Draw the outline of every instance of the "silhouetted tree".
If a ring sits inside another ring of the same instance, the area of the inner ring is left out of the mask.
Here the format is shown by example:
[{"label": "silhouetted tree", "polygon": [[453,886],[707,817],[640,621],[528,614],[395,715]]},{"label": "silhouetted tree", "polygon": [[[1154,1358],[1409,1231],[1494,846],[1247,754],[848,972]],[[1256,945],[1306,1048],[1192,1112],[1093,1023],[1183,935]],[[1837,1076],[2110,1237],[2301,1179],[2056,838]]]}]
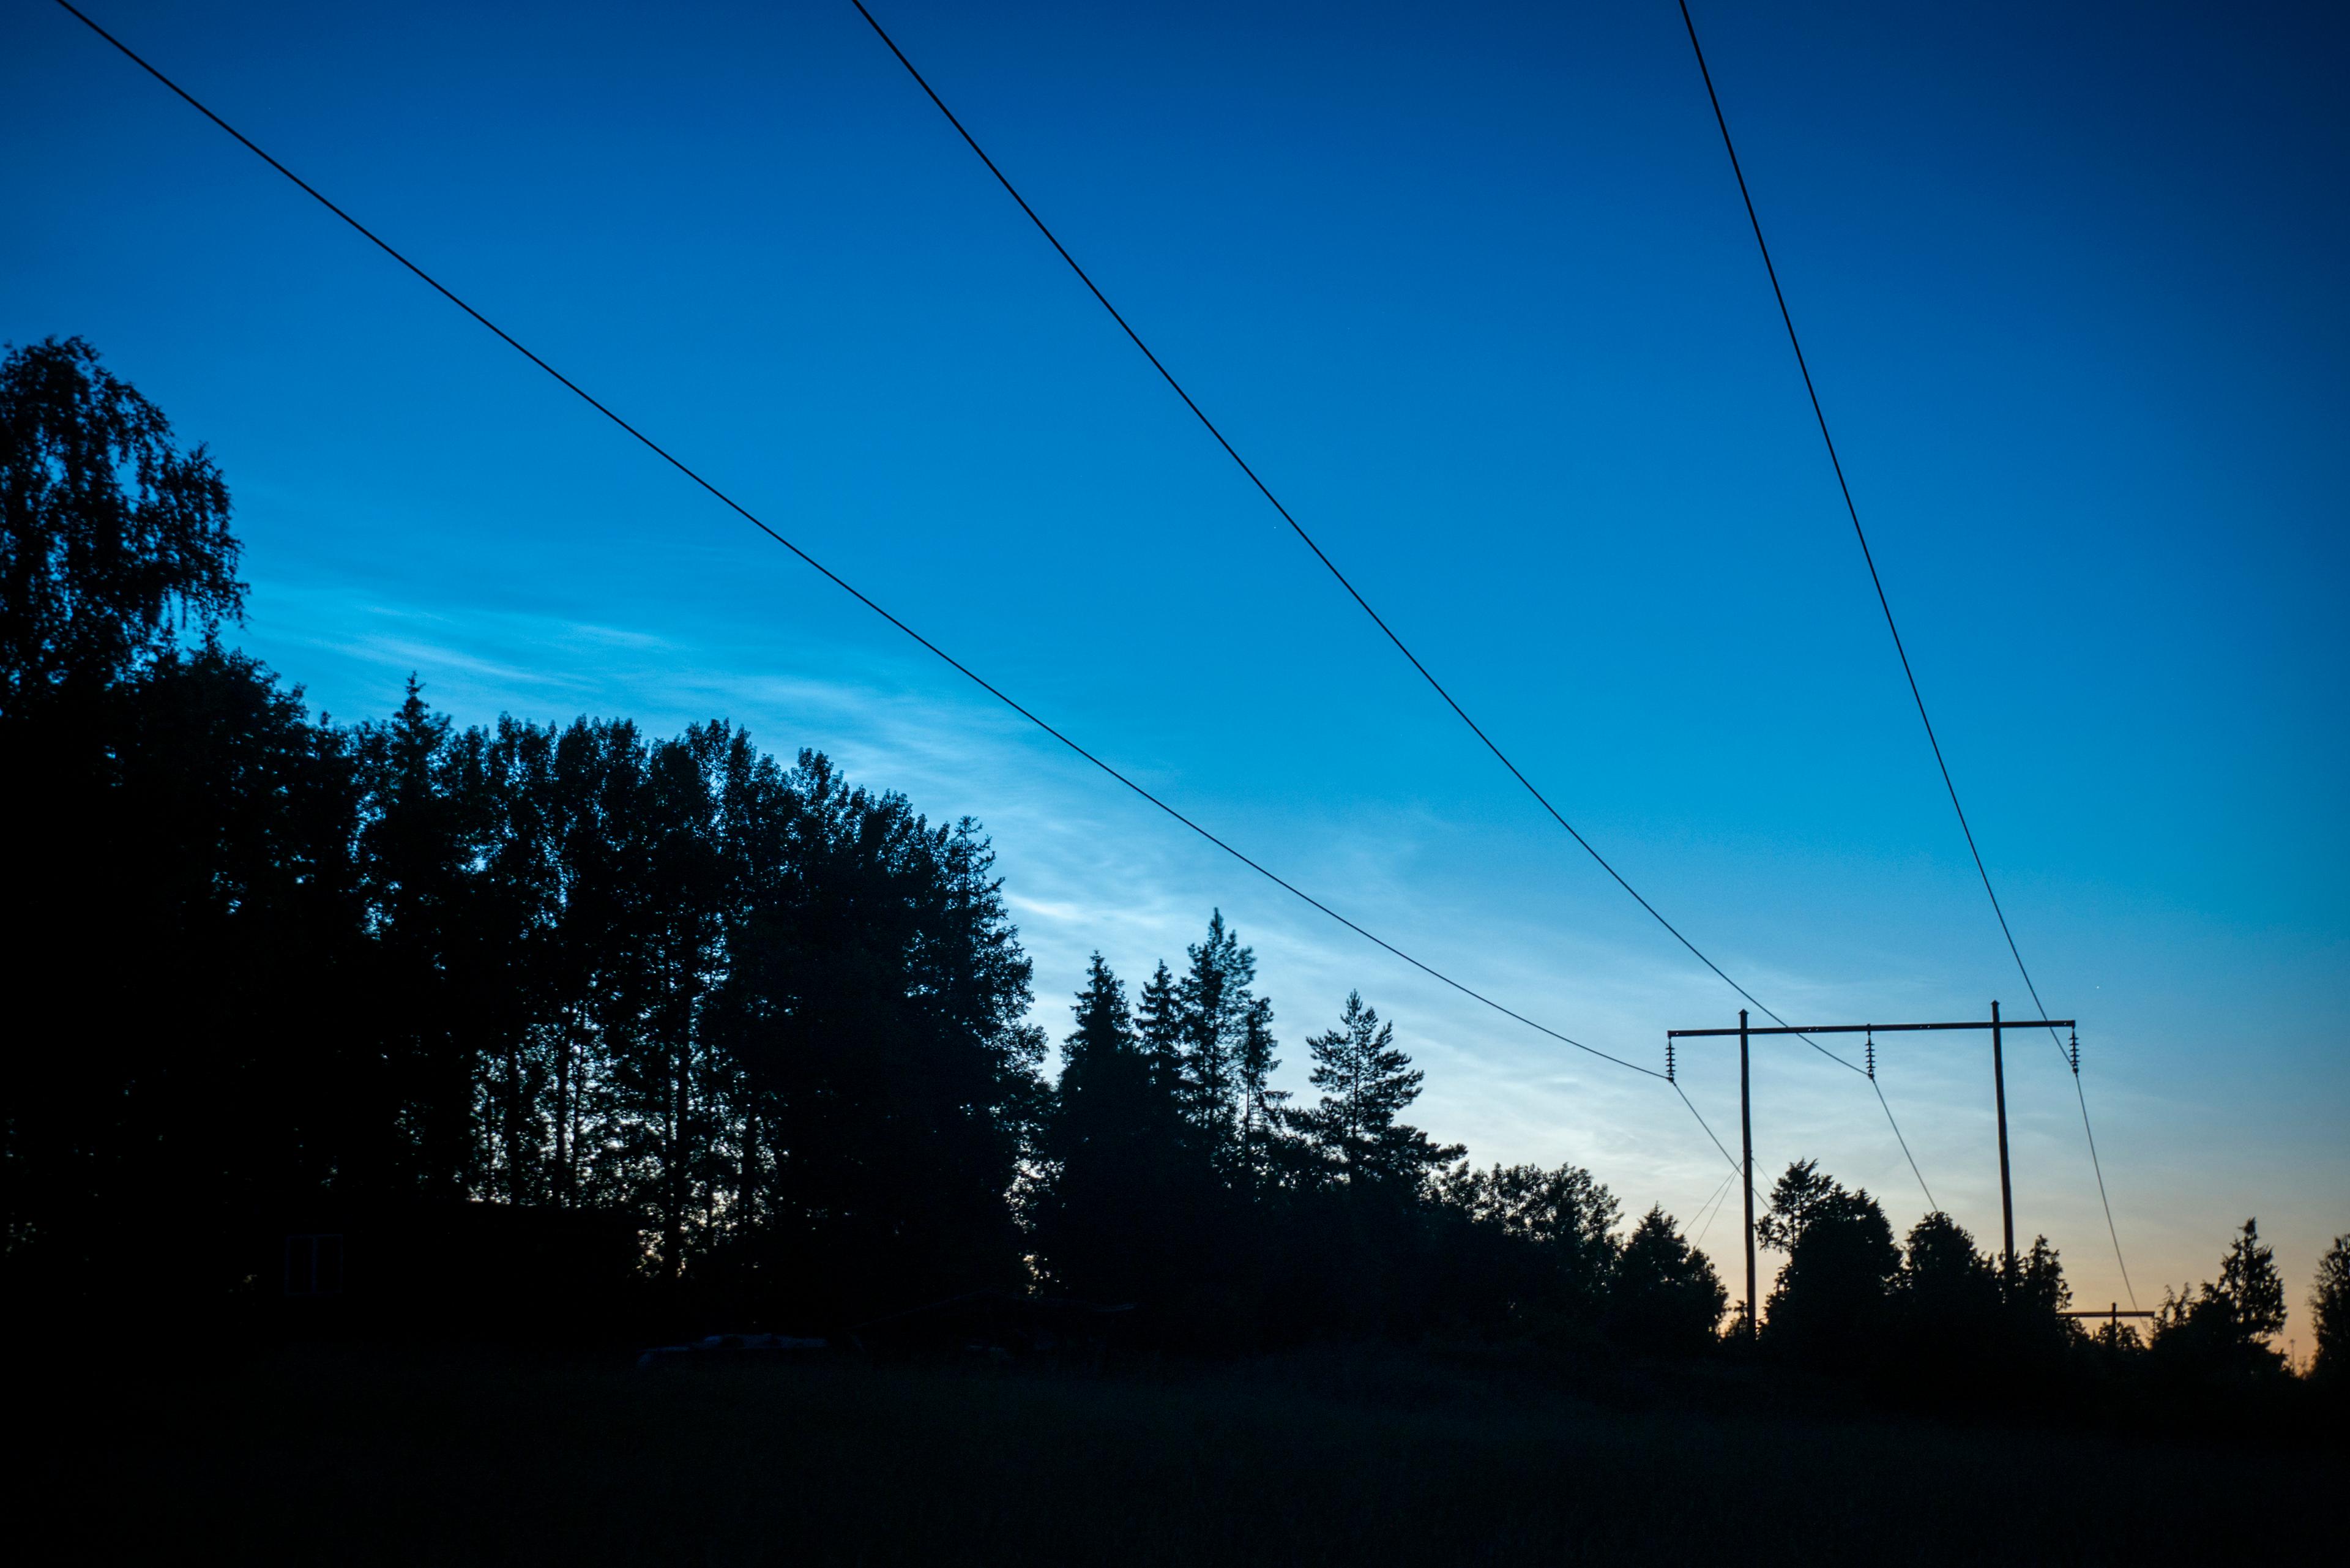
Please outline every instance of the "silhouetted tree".
[{"label": "silhouetted tree", "polygon": [[1913,1395],[1945,1398],[1996,1365],[2003,1338],[2003,1298],[1999,1272],[1991,1259],[1977,1249],[1970,1235],[1948,1214],[1938,1210],[1922,1217],[1908,1232],[1889,1303],[1888,1345],[1893,1371]]},{"label": "silhouetted tree", "polygon": [[1175,980],[1166,962],[1159,962],[1136,999],[1134,1023],[1137,1041],[1167,1092],[1179,1097],[1183,1095],[1186,1023]]},{"label": "silhouetted tree", "polygon": [[1671,1217],[1654,1206],[1633,1228],[1616,1257],[1609,1285],[1606,1322],[1610,1335],[1627,1346],[1652,1355],[1693,1355],[1713,1347],[1728,1299],[1727,1291],[1709,1259],[1688,1244]]},{"label": "silhouetted tree", "polygon": [[1988,1334],[2002,1304],[2000,1280],[1993,1261],[1977,1250],[1970,1234],[1947,1214],[1938,1210],[1919,1219],[1907,1238],[1897,1283],[1902,1309],[1924,1333],[1939,1335]]},{"label": "silhouetted tree", "polygon": [[1253,955],[1225,925],[1220,910],[1214,910],[1205,940],[1188,948],[1189,967],[1174,986],[1180,1018],[1180,1063],[1186,1110],[1218,1168],[1230,1171],[1237,1165],[1243,1113],[1239,1063],[1253,1001]]},{"label": "silhouetted tree", "polygon": [[1806,1159],[1794,1161],[1774,1185],[1764,1213],[1756,1220],[1755,1230],[1758,1244],[1783,1252],[1789,1252],[1814,1210],[1843,1197],[1843,1190],[1831,1178],[1819,1171],[1816,1161]]},{"label": "silhouetted tree", "polygon": [[1445,1233],[1441,1311],[1461,1324],[1491,1334],[1548,1335],[1591,1327],[1599,1322],[1618,1251],[1615,1231],[1621,1208],[1613,1194],[1587,1170],[1568,1162],[1552,1170],[1528,1164],[1478,1169],[1464,1163],[1437,1178],[1432,1193],[1437,1218]]},{"label": "silhouetted tree", "polygon": [[105,369],[96,350],[78,337],[10,348],[0,361],[0,724],[55,699],[88,700],[181,641],[191,626],[203,642],[224,622],[241,618],[244,586],[234,576],[239,551],[230,527],[226,484],[202,446],[184,452],[174,444],[163,412]]},{"label": "silhouetted tree", "polygon": [[1298,1124],[1336,1179],[1349,1189],[1416,1195],[1431,1172],[1465,1153],[1461,1146],[1437,1146],[1422,1131],[1397,1119],[1418,1096],[1424,1075],[1393,1043],[1393,1026],[1350,992],[1338,1025],[1307,1040],[1314,1064],[1310,1081],[1322,1095],[1317,1104],[1299,1114]]},{"label": "silhouetted tree", "polygon": [[1097,1300],[1164,1302],[1183,1286],[1198,1266],[1196,1215],[1181,1106],[1133,1029],[1122,984],[1097,952],[1073,1007],[1076,1026],[1063,1043],[1063,1068],[1042,1147],[1049,1166],[1036,1211],[1036,1241],[1046,1272],[1067,1293]]},{"label": "silhouetted tree", "polygon": [[1252,998],[1243,1019],[1233,1064],[1240,1104],[1238,1181],[1244,1193],[1254,1198],[1289,1162],[1286,1104],[1292,1093],[1271,1086],[1271,1075],[1280,1067],[1273,1029],[1274,1009],[1269,998]]},{"label": "silhouetted tree", "polygon": [[714,1060],[702,1019],[710,993],[723,971],[724,860],[719,838],[716,767],[732,735],[722,726],[695,726],[679,739],[655,743],[644,757],[633,836],[640,847],[633,877],[641,892],[632,904],[625,1012],[611,1037],[606,1144],[619,1202],[658,1219],[659,1266],[673,1282],[682,1277],[690,1255],[704,1244],[703,1222],[724,1169],[713,1141],[726,1120],[720,1099],[725,1075]]},{"label": "silhouetted tree", "polygon": [[471,950],[474,859],[481,846],[465,770],[447,716],[431,711],[411,675],[401,707],[389,723],[362,723],[352,735],[362,792],[359,850],[377,972],[367,1016],[379,1039],[396,1109],[398,1181],[417,1191],[445,1199],[463,1194],[473,1174],[474,1001],[484,977]]},{"label": "silhouetted tree", "polygon": [[2172,1372],[2213,1376],[2271,1374],[2283,1369],[2283,1357],[2267,1341],[2282,1328],[2286,1315],[2284,1288],[2270,1248],[2259,1241],[2255,1220],[2248,1220],[2223,1256],[2219,1282],[2201,1284],[2193,1293],[2168,1291],[2155,1320],[2151,1348],[2157,1366]]},{"label": "silhouetted tree", "polygon": [[2271,1248],[2259,1241],[2256,1220],[2248,1219],[2223,1257],[2220,1280],[2209,1292],[2210,1298],[2226,1304],[2227,1314],[2238,1333],[2262,1340],[2282,1331],[2286,1320],[2285,1290]]},{"label": "silhouetted tree", "polygon": [[1790,1257],[1765,1304],[1765,1338],[1798,1360],[1818,1366],[1853,1370],[1872,1359],[1884,1328],[1887,1299],[1902,1261],[1881,1206],[1864,1189],[1848,1191],[1805,1161],[1792,1165],[1774,1189],[1771,1214],[1788,1241]]},{"label": "silhouetted tree", "polygon": [[37,1294],[103,1306],[153,1300],[158,1291],[225,1293],[240,1284],[244,1261],[223,1242],[222,1220],[307,1183],[356,1177],[364,1161],[354,1143],[380,1120],[366,1056],[336,1024],[363,980],[355,962],[361,940],[351,868],[352,794],[347,749],[256,661],[218,647],[213,633],[242,612],[226,486],[203,450],[181,451],[161,411],[105,369],[88,344],[72,338],[9,350],[0,363],[0,815],[14,828],[7,866],[12,931],[0,968],[11,1002],[9,1071],[0,1080],[0,1290],[23,1307]]},{"label": "silhouetted tree", "polygon": [[2074,1321],[2063,1315],[2074,1298],[2057,1251],[2044,1235],[2037,1235],[2019,1261],[2013,1279],[2007,1281],[2002,1319],[2012,1357],[2019,1366],[2028,1361],[2053,1376],[2055,1361],[2083,1339],[2082,1332]]},{"label": "silhouetted tree", "polygon": [[2336,1237],[2319,1262],[2310,1300],[2313,1321],[2314,1345],[2310,1374],[2317,1382],[2338,1390],[2350,1389],[2350,1232]]},{"label": "silhouetted tree", "polygon": [[1005,917],[988,846],[971,823],[932,828],[899,796],[850,788],[823,755],[806,751],[782,784],[784,860],[734,941],[719,1001],[755,1113],[755,1267],[770,1300],[807,1312],[853,1312],[1021,1279],[1021,1242],[1010,1203],[1021,1153],[1040,1121],[1042,1035],[1024,1023],[1030,967]]}]

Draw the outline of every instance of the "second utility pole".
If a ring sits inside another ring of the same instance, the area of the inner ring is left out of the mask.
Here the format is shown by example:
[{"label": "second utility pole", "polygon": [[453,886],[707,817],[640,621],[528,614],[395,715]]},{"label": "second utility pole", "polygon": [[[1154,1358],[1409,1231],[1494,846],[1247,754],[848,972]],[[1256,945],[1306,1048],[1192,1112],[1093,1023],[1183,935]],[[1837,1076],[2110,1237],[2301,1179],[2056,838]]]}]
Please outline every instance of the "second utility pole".
[{"label": "second utility pole", "polygon": [[1757,1336],[1757,1277],[1749,1064],[1748,1012],[1742,1008],[1740,1015],[1741,1122],[1742,1126],[1742,1179],[1744,1189],[1745,1280],[1746,1330],[1750,1340]]},{"label": "second utility pole", "polygon": [[2016,1260],[2003,1076],[2002,1033],[1999,1002],[1993,1001],[1991,1005],[1991,1022],[2003,1226],[2003,1259],[2006,1282],[2012,1287],[2016,1271]]}]

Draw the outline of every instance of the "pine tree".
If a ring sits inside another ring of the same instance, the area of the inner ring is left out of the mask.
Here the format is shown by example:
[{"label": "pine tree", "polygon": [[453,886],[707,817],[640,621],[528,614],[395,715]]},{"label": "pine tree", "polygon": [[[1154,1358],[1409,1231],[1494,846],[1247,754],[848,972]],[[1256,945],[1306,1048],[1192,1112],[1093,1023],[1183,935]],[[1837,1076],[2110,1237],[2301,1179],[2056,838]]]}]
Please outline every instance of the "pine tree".
[{"label": "pine tree", "polygon": [[1310,1079],[1322,1099],[1298,1118],[1314,1147],[1342,1183],[1356,1191],[1378,1189],[1417,1194],[1430,1172],[1466,1153],[1461,1146],[1437,1147],[1423,1132],[1397,1119],[1419,1096],[1424,1075],[1410,1065],[1410,1057],[1393,1044],[1393,1027],[1362,1002],[1358,992],[1350,992],[1337,1026],[1307,1040],[1314,1064]]}]

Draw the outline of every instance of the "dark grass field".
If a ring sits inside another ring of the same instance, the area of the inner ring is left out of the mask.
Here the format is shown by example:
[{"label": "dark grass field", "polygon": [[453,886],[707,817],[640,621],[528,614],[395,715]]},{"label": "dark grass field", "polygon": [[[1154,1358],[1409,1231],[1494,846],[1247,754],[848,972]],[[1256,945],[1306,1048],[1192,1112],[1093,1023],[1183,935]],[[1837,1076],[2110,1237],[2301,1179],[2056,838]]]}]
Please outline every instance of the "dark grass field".
[{"label": "dark grass field", "polygon": [[2064,1564],[2336,1561],[2348,1464],[2343,1449],[1967,1427],[1833,1413],[1771,1413],[1768,1389],[1720,1398],[1617,1395],[1604,1407],[1531,1367],[1374,1351],[1326,1352],[1207,1368],[1090,1373],[974,1364],[894,1367],[829,1359],[635,1370],[626,1360],[307,1348],[197,1373],[177,1349],[113,1349],[103,1369],[70,1373],[14,1400],[13,1536],[43,1544],[22,1563],[151,1560],[421,1563],[2049,1563]]}]

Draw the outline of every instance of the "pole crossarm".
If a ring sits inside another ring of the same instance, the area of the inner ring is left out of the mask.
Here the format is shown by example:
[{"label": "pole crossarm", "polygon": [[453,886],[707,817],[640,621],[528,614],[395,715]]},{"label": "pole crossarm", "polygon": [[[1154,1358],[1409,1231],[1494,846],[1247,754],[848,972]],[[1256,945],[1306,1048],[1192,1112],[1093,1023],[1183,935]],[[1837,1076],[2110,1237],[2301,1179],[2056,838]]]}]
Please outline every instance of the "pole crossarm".
[{"label": "pole crossarm", "polygon": [[1994,1028],[2073,1028],[2077,1021],[2067,1019],[2039,1019],[1867,1024],[1856,1024],[1741,1028],[1679,1029],[1666,1031],[1668,1038],[1718,1036],[1721,1037],[1852,1033],[1884,1033],[1936,1031],[1986,1031]]},{"label": "pole crossarm", "polygon": [[[2004,1032],[2016,1028],[2074,1029],[2075,1019],[2002,1019],[1998,1001],[1993,1000],[1988,1020],[1968,1021],[1755,1027],[1742,1009],[1737,1027],[1666,1030],[1666,1078],[1676,1080],[1673,1041],[1689,1038],[1736,1037],[1739,1048],[1742,1170],[1746,1185],[1746,1332],[1754,1333],[1758,1282],[1757,1278],[1751,1106],[1750,1042],[1753,1036],[1865,1033],[1871,1037],[1868,1077],[1876,1079],[1873,1036],[1877,1033],[1945,1032],[1988,1032],[1991,1035],[1991,1073],[1999,1158],[2003,1281],[2014,1282],[2018,1270],[2003,1064]],[[2111,1311],[2067,1314],[2080,1316],[2115,1316]]]}]

